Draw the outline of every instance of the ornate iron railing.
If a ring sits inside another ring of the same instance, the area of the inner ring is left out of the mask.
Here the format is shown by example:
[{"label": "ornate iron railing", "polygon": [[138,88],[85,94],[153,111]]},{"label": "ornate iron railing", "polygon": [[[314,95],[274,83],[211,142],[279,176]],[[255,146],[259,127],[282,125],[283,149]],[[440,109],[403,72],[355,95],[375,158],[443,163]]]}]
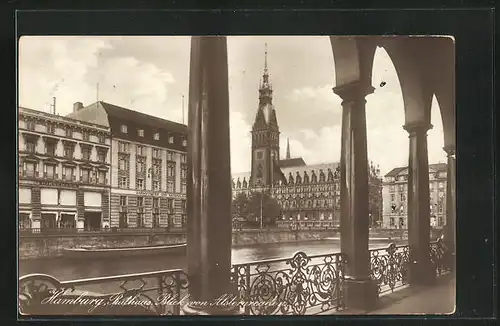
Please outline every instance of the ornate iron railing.
[{"label": "ornate iron railing", "polygon": [[298,252],[291,258],[260,261],[244,264],[233,265],[232,272],[232,278],[235,290],[240,300],[240,313],[248,315],[260,315],[291,314],[295,315],[314,314],[332,310],[342,310],[344,306],[343,286],[345,261],[342,254],[338,253],[322,255],[308,256],[302,252]]},{"label": "ornate iron railing", "polygon": [[186,297],[188,285],[187,275],[180,269],[170,270],[76,280],[61,282],[51,276],[43,274],[32,274],[19,278],[19,305],[20,313],[24,315],[161,315],[179,315],[182,302]]},{"label": "ornate iron railing", "polygon": [[438,277],[452,271],[454,263],[454,253],[449,250],[445,242],[440,237],[438,240],[430,243],[430,260],[436,271],[436,276]]},{"label": "ornate iron railing", "polygon": [[[388,246],[389,247],[370,250],[370,277],[378,283],[379,293],[383,294],[390,291],[391,292],[398,288],[408,285],[410,249],[408,245],[401,245],[397,246],[393,243]],[[452,254],[448,249],[440,237],[438,240],[430,243],[429,248],[429,259],[436,272],[436,278],[451,271],[453,265]]]},{"label": "ornate iron railing", "polygon": [[409,257],[409,249],[408,245],[403,245],[397,246],[393,243],[386,248],[374,249],[370,250],[370,278],[377,282],[379,293],[384,293],[388,291],[393,291],[397,288],[406,285],[408,281]]}]

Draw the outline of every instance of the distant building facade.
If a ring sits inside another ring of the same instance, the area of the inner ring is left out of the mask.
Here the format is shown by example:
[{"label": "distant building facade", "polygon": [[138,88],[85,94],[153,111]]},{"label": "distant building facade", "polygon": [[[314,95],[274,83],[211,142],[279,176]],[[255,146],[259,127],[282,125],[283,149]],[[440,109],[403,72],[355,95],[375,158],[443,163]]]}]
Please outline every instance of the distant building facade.
[{"label": "distant building facade", "polygon": [[99,123],[109,127],[111,135],[111,174],[110,226],[122,228],[181,227],[185,226],[186,220],[187,162],[187,126],[100,101],[85,107],[79,102],[74,104],[73,112],[67,116],[78,120]]},{"label": "distant building facade", "polygon": [[19,228],[23,230],[42,231],[48,229],[64,228],[71,229],[99,229],[110,225],[110,162],[111,158],[110,147],[111,143],[109,128],[95,123],[90,123],[20,107],[18,125],[19,193]]},{"label": "distant building facade", "polygon": [[[233,198],[242,192],[249,194],[254,191],[266,192],[278,201],[282,208],[283,213],[277,222],[279,226],[286,226],[297,223],[302,226],[321,227],[338,227],[340,223],[340,178],[339,163],[330,163],[307,165],[302,158],[291,158],[289,142],[287,142],[286,159],[280,159],[280,134],[277,116],[272,100],[273,89],[269,79],[266,54],[266,61],[261,85],[259,91],[259,104],[252,130],[252,140],[251,171],[247,173],[233,174],[232,179]],[[372,165],[369,168],[370,198],[370,216],[367,216],[373,224],[381,220],[382,202],[382,181],[379,176],[379,170]]]},{"label": "distant building facade", "polygon": [[[395,168],[385,175],[383,185],[383,226],[386,228],[398,228],[407,229],[407,215],[408,171],[408,167],[400,167]],[[446,196],[447,166],[444,162],[435,164],[429,164],[429,179],[430,201],[430,222],[432,227],[444,227],[446,219]]]}]

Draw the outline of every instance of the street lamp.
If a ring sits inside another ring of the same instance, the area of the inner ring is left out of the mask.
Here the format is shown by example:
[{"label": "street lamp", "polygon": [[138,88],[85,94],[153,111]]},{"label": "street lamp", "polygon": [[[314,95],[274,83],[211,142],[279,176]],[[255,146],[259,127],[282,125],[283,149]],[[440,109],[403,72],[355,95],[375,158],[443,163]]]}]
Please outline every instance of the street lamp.
[{"label": "street lamp", "polygon": [[261,193],[260,200],[260,209],[261,207],[260,212],[260,230],[262,230],[263,226],[263,196]]}]

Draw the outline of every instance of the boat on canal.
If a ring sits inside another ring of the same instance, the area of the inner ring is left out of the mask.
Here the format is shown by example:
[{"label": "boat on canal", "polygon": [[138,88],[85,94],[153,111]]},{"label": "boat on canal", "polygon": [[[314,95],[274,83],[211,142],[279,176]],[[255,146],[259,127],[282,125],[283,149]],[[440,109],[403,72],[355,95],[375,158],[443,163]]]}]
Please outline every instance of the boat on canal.
[{"label": "boat on canal", "polygon": [[77,248],[63,248],[63,256],[66,258],[74,258],[78,259],[93,258],[91,259],[100,258],[115,258],[119,257],[142,256],[167,255],[178,255],[185,254],[187,245],[184,242],[183,244],[169,245],[138,246],[134,247],[104,248],[99,248],[84,246]]}]

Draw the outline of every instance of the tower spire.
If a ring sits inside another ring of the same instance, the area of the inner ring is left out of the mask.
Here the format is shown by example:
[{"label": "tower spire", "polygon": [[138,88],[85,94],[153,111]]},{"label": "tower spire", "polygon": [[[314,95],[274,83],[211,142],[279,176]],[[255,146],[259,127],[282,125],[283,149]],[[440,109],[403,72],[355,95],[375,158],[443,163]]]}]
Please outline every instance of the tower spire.
[{"label": "tower spire", "polygon": [[286,155],[286,159],[291,159],[290,150],[289,138],[287,138],[287,144]]},{"label": "tower spire", "polygon": [[265,59],[264,74],[266,74],[266,76],[268,72],[267,57],[267,41],[265,44]]}]

